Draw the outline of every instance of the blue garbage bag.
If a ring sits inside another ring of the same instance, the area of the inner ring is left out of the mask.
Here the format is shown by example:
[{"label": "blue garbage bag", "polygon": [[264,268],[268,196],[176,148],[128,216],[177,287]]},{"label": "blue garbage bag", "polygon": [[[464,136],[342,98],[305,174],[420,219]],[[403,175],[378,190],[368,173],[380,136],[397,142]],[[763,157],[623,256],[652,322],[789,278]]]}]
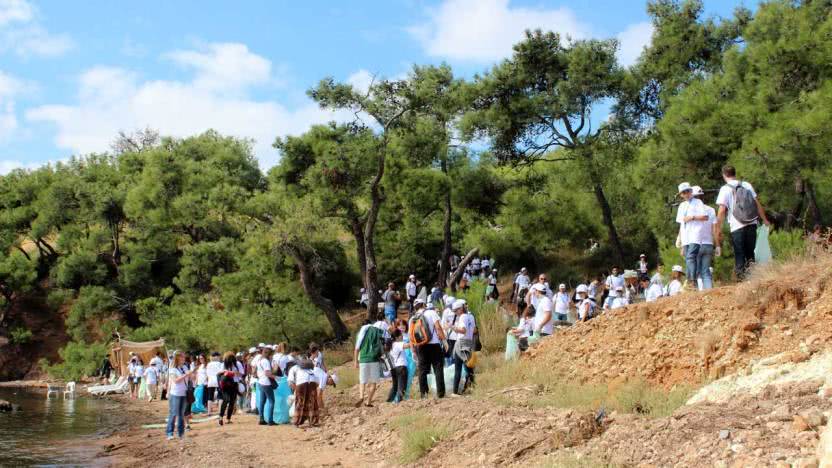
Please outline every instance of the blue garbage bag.
[{"label": "blue garbage bag", "polygon": [[755,261],[759,264],[764,264],[770,262],[772,258],[772,254],[769,241],[769,227],[763,224],[757,228],[757,238],[755,248]]},{"label": "blue garbage bag", "polygon": [[200,385],[196,387],[194,394],[194,401],[191,407],[191,412],[194,414],[206,412],[206,408],[202,403],[205,387],[204,385]]},{"label": "blue garbage bag", "polygon": [[278,386],[275,395],[275,402],[273,414],[273,419],[276,424],[286,424],[290,423],[288,398],[291,394],[291,390],[288,383],[287,377],[283,376],[278,381]]},{"label": "blue garbage bag", "polygon": [[520,351],[517,338],[511,333],[506,333],[506,341],[505,360],[510,361],[518,359],[520,354]]}]

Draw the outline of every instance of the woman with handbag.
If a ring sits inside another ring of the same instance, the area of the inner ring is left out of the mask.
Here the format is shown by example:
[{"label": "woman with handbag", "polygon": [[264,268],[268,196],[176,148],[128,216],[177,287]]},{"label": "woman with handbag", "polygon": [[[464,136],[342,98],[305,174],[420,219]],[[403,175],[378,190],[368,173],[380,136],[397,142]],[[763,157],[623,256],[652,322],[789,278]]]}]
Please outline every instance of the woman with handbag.
[{"label": "woman with handbag", "polygon": [[226,423],[231,423],[231,417],[234,410],[238,393],[238,387],[243,371],[242,365],[238,362],[234,353],[229,351],[223,357],[223,371],[218,374],[218,388],[220,389],[222,401],[218,421],[219,425],[223,426],[223,416],[226,416]]},{"label": "woman with handbag", "polygon": [[273,418],[273,413],[275,402],[274,392],[278,386],[272,370],[271,359],[273,351],[269,346],[262,349],[262,358],[257,361],[256,372],[257,370],[257,405],[259,417],[259,425],[276,425]]}]

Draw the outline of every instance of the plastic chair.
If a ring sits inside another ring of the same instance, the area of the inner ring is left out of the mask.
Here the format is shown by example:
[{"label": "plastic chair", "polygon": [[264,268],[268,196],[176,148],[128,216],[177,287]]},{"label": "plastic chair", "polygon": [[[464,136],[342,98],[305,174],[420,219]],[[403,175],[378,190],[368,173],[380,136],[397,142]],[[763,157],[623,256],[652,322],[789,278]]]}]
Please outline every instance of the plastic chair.
[{"label": "plastic chair", "polygon": [[63,387],[56,385],[52,384],[48,384],[47,389],[47,399],[49,399],[53,393],[56,397],[57,397],[59,393],[63,390]]},{"label": "plastic chair", "polygon": [[72,398],[76,397],[75,396],[75,391],[76,383],[73,381],[66,383],[66,387],[63,393],[64,398],[67,398],[67,394],[68,395]]}]

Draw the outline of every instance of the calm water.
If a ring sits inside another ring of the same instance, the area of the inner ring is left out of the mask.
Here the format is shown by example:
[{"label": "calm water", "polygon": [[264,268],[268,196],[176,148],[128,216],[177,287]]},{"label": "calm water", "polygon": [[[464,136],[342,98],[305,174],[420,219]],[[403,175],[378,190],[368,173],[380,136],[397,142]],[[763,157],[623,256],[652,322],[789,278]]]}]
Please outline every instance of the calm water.
[{"label": "calm water", "polygon": [[83,440],[89,440],[108,435],[125,424],[126,417],[115,402],[104,399],[93,399],[82,397],[64,400],[62,395],[46,400],[46,392],[12,388],[0,388],[0,398],[22,406],[22,412],[0,413],[0,466],[102,466],[102,462],[94,459],[98,449],[91,444],[84,444]]}]

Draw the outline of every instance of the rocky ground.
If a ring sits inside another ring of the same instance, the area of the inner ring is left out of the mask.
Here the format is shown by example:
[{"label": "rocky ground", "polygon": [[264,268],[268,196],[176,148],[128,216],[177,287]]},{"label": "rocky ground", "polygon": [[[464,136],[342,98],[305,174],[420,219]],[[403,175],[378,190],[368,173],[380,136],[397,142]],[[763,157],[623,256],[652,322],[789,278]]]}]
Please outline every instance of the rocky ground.
[{"label": "rocky ground", "polygon": [[[832,406],[832,291],[832,260],[824,257],[759,275],[757,279],[741,286],[720,288],[705,294],[693,293],[652,304],[636,305],[560,331],[532,351],[527,366],[542,368],[568,379],[540,385],[530,385],[458,398],[418,401],[356,409],[351,406],[358,390],[351,388],[331,389],[326,397],[330,413],[320,428],[260,427],[252,416],[241,415],[232,426],[219,427],[213,422],[195,425],[184,443],[164,441],[161,429],[134,429],[103,441],[102,459],[115,465],[161,462],[183,466],[202,466],[207,463],[251,466],[392,466],[402,464],[403,434],[417,427],[398,427],[416,414],[443,432],[429,443],[427,452],[414,466],[615,466],[822,467],[832,448],[832,431],[825,431]],[[596,409],[561,409],[530,404],[536,398],[558,390],[560,382],[604,383],[637,379],[665,389],[682,386],[696,390],[688,402],[664,418],[642,414],[598,413]],[[158,403],[149,408],[161,422],[165,408]]]}]

